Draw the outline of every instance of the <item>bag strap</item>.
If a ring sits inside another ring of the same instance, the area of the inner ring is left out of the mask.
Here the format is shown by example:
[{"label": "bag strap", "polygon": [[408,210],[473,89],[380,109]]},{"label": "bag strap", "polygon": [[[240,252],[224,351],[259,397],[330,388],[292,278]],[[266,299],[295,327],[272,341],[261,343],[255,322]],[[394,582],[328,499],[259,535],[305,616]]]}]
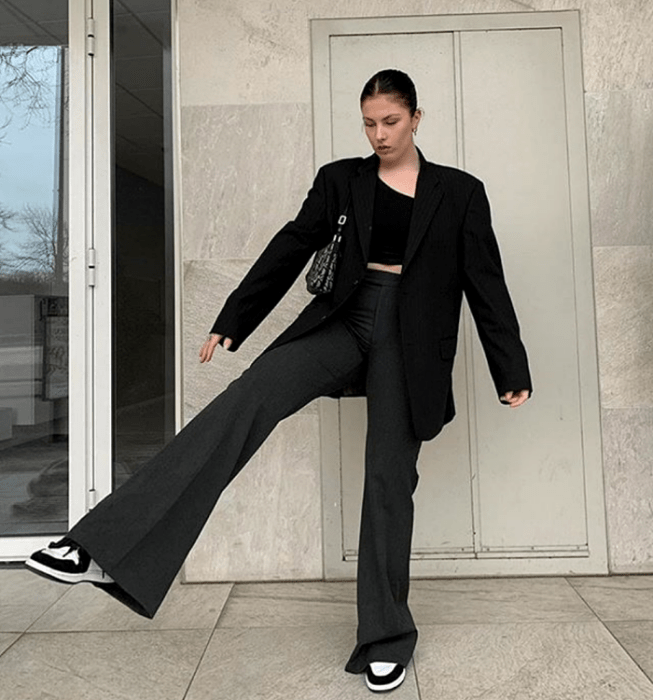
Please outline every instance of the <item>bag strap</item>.
[{"label": "bag strap", "polygon": [[335,235],[334,236],[334,240],[341,236],[342,231],[345,224],[348,218],[348,212],[350,207],[351,199],[351,190],[349,186],[348,190],[348,194],[346,202],[343,213],[339,217],[337,221],[338,227]]}]

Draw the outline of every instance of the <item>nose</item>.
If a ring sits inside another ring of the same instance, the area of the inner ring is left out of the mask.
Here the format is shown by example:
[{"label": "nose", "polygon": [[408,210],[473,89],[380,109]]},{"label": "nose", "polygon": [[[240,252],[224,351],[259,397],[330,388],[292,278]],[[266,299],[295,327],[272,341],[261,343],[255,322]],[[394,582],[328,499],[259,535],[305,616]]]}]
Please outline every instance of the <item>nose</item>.
[{"label": "nose", "polygon": [[385,140],[386,136],[385,128],[381,125],[378,125],[376,129],[375,136],[377,141],[381,142],[381,141]]}]

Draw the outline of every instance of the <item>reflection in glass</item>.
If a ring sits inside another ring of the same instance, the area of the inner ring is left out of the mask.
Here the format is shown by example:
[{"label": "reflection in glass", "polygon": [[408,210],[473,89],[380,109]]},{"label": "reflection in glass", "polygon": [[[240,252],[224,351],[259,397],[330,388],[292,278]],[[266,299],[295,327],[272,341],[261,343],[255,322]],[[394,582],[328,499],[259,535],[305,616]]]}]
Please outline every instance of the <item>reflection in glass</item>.
[{"label": "reflection in glass", "polygon": [[[31,3],[31,16],[13,13],[11,4],[0,3],[0,119],[0,535],[7,536],[65,532],[68,521],[68,226],[67,178],[68,150],[68,78],[67,21],[65,3],[55,10],[49,2]],[[48,23],[40,23],[39,9],[46,11]]]},{"label": "reflection in glass", "polygon": [[127,0],[115,0],[113,4],[112,89],[114,108],[114,250],[114,426],[114,459],[113,486],[119,486],[160,450],[174,434],[174,302],[172,195],[170,135],[171,118],[170,99],[170,0],[151,0],[140,8]]}]

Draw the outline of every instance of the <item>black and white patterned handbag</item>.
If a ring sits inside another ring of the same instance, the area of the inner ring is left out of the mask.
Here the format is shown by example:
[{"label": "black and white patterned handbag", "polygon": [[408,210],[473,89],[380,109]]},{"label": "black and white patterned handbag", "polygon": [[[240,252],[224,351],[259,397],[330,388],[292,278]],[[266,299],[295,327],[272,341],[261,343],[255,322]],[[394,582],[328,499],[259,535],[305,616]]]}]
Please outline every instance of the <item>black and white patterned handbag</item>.
[{"label": "black and white patterned handbag", "polygon": [[307,288],[310,293],[316,295],[328,293],[332,291],[334,282],[336,269],[341,251],[342,230],[347,220],[347,212],[349,205],[348,201],[345,211],[338,219],[338,228],[333,238],[328,245],[316,252],[312,265],[306,275]]}]

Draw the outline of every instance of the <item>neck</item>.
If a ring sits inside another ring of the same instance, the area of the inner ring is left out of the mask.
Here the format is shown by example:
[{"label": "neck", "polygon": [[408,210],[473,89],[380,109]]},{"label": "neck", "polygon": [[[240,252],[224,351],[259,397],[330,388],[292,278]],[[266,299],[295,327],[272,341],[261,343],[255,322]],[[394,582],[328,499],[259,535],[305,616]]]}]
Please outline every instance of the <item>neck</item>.
[{"label": "neck", "polygon": [[420,162],[419,155],[415,146],[414,145],[399,159],[390,163],[381,161],[379,165],[379,173],[408,172],[418,172],[420,167]]}]

